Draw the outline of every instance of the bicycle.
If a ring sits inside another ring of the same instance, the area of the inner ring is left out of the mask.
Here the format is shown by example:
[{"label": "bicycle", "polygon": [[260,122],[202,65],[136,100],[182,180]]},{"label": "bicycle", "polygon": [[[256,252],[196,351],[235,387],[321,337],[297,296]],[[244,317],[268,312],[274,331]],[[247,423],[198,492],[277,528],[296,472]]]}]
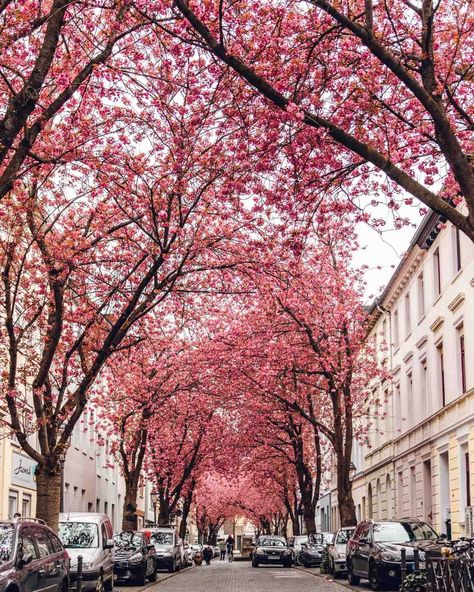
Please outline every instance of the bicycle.
[{"label": "bicycle", "polygon": [[233,548],[232,546],[228,546],[227,551],[227,558],[229,562],[232,562],[233,560]]}]

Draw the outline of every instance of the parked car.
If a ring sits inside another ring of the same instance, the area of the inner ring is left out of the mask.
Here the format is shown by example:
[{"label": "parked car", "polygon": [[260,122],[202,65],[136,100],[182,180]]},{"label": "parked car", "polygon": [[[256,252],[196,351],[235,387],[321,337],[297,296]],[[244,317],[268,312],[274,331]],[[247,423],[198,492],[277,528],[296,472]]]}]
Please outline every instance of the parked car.
[{"label": "parked car", "polygon": [[103,586],[106,591],[112,591],[114,579],[113,570],[113,528],[110,520],[106,514],[96,513],[76,512],[78,513],[61,513],[59,520],[59,536],[71,559],[70,580],[73,585],[77,578],[77,571],[78,557],[83,556],[82,579],[83,590],[95,590],[99,580],[102,580]]},{"label": "parked car", "polygon": [[212,546],[213,552],[213,556],[214,558],[218,558],[220,555],[220,550],[218,546],[217,545],[213,545],[215,546]]},{"label": "parked car", "polygon": [[334,537],[334,533],[328,532],[319,532],[321,533],[316,533],[309,535],[308,539],[310,543],[311,543],[325,547],[333,542]]},{"label": "parked car", "polygon": [[144,586],[147,579],[151,582],[157,581],[157,573],[156,552],[155,547],[150,540],[150,534],[147,532],[127,532],[121,531],[114,534],[114,572],[117,580],[123,580],[125,581],[136,580],[138,584]]},{"label": "parked car", "polygon": [[203,549],[203,545],[199,544],[193,544],[189,546],[192,560],[194,556],[197,552],[202,553]]},{"label": "parked car", "polygon": [[337,578],[341,574],[345,574],[347,571],[346,556],[346,549],[347,543],[354,531],[356,527],[343,527],[338,530],[335,535],[332,543],[328,545],[328,550],[329,572]]},{"label": "parked car", "polygon": [[283,537],[269,535],[265,535],[259,537],[252,553],[252,566],[257,567],[262,564],[281,564],[285,567],[292,567],[292,555],[291,551],[288,547],[286,541]]},{"label": "parked car", "polygon": [[68,581],[70,560],[67,552],[61,542],[56,535],[43,521],[31,519],[21,519],[14,521],[0,521],[0,592],[33,592],[41,590],[48,590],[48,592],[68,592]]},{"label": "parked car", "polygon": [[179,541],[177,534],[174,528],[170,526],[164,526],[162,527],[150,527],[146,530],[150,532],[151,543],[155,545],[157,566],[158,569],[166,569],[170,572],[174,572],[182,568],[182,546]]},{"label": "parked car", "polygon": [[293,563],[296,563],[296,559],[298,555],[302,549],[302,544],[308,543],[308,535],[297,535],[289,538],[288,541],[288,546],[292,554],[292,559]]},{"label": "parked car", "polygon": [[184,540],[182,546],[182,551],[183,565],[186,566],[191,566],[193,562],[192,557],[192,550],[190,545],[188,541]]},{"label": "parked car", "polygon": [[414,550],[419,549],[420,568],[424,568],[425,555],[426,551],[439,553],[442,545],[438,542],[439,537],[429,524],[415,519],[409,519],[398,521],[377,521],[367,520],[360,523],[355,530],[347,545],[347,565],[349,582],[354,585],[358,584],[361,578],[368,579],[372,590],[379,590],[386,582],[395,587],[401,579],[401,550],[405,548],[408,574],[414,569]]},{"label": "parked car", "polygon": [[302,565],[306,567],[318,566],[321,564],[323,553],[325,546],[321,544],[312,542],[309,539],[308,542],[301,544],[301,550],[296,556],[295,560],[298,565]]}]

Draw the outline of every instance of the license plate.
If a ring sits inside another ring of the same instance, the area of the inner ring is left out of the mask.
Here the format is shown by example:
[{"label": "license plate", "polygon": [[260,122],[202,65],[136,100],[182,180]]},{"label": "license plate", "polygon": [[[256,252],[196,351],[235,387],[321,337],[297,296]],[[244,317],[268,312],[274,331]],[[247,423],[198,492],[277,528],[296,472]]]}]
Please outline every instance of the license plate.
[{"label": "license plate", "polygon": [[268,558],[271,560],[277,560],[280,558],[277,556],[269,556]]}]

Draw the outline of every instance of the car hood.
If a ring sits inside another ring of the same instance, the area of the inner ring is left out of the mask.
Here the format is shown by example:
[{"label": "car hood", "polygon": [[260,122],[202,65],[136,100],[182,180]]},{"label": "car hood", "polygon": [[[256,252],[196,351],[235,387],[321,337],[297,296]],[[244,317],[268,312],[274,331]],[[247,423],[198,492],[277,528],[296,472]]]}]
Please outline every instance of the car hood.
[{"label": "car hood", "polygon": [[78,557],[81,556],[83,557],[83,563],[93,563],[97,560],[100,553],[100,549],[98,548],[86,549],[88,548],[65,548],[71,560],[71,569],[77,569]]},{"label": "car hood", "polygon": [[115,548],[114,551],[114,559],[119,559],[123,560],[132,557],[132,556],[142,552],[141,549]]},{"label": "car hood", "polygon": [[429,540],[420,540],[418,541],[407,542],[399,543],[378,543],[379,547],[384,551],[392,551],[398,553],[400,553],[402,549],[405,549],[407,558],[413,557],[414,551],[416,549],[420,551],[434,551],[439,550],[440,546],[436,542]]}]

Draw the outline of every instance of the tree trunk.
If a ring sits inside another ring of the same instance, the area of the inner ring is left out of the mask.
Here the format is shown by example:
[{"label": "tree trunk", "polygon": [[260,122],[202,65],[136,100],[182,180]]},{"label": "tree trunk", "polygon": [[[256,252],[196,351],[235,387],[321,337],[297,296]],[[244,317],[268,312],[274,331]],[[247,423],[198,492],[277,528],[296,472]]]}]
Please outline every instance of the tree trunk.
[{"label": "tree trunk", "polygon": [[58,531],[61,493],[61,475],[59,465],[55,468],[51,469],[42,469],[38,468],[36,474],[37,499],[36,508],[36,517],[45,521],[47,525],[57,532]]},{"label": "tree trunk", "polygon": [[170,524],[170,515],[169,502],[165,497],[160,500],[159,512],[158,517],[158,526],[166,526]]},{"label": "tree trunk", "polygon": [[311,506],[307,508],[305,506],[303,517],[305,530],[305,534],[312,534],[316,533],[315,516],[315,511]]},{"label": "tree trunk", "polygon": [[132,531],[137,530],[138,526],[138,521],[136,512],[137,508],[137,495],[138,491],[137,488],[132,487],[126,482],[125,484],[126,488],[124,502],[123,507],[122,529],[125,531]]},{"label": "tree trunk", "polygon": [[337,493],[341,527],[352,526],[357,526],[357,521],[355,507],[352,495],[352,484],[349,477],[350,467],[350,461],[345,454],[339,454],[336,456],[337,462]]}]

